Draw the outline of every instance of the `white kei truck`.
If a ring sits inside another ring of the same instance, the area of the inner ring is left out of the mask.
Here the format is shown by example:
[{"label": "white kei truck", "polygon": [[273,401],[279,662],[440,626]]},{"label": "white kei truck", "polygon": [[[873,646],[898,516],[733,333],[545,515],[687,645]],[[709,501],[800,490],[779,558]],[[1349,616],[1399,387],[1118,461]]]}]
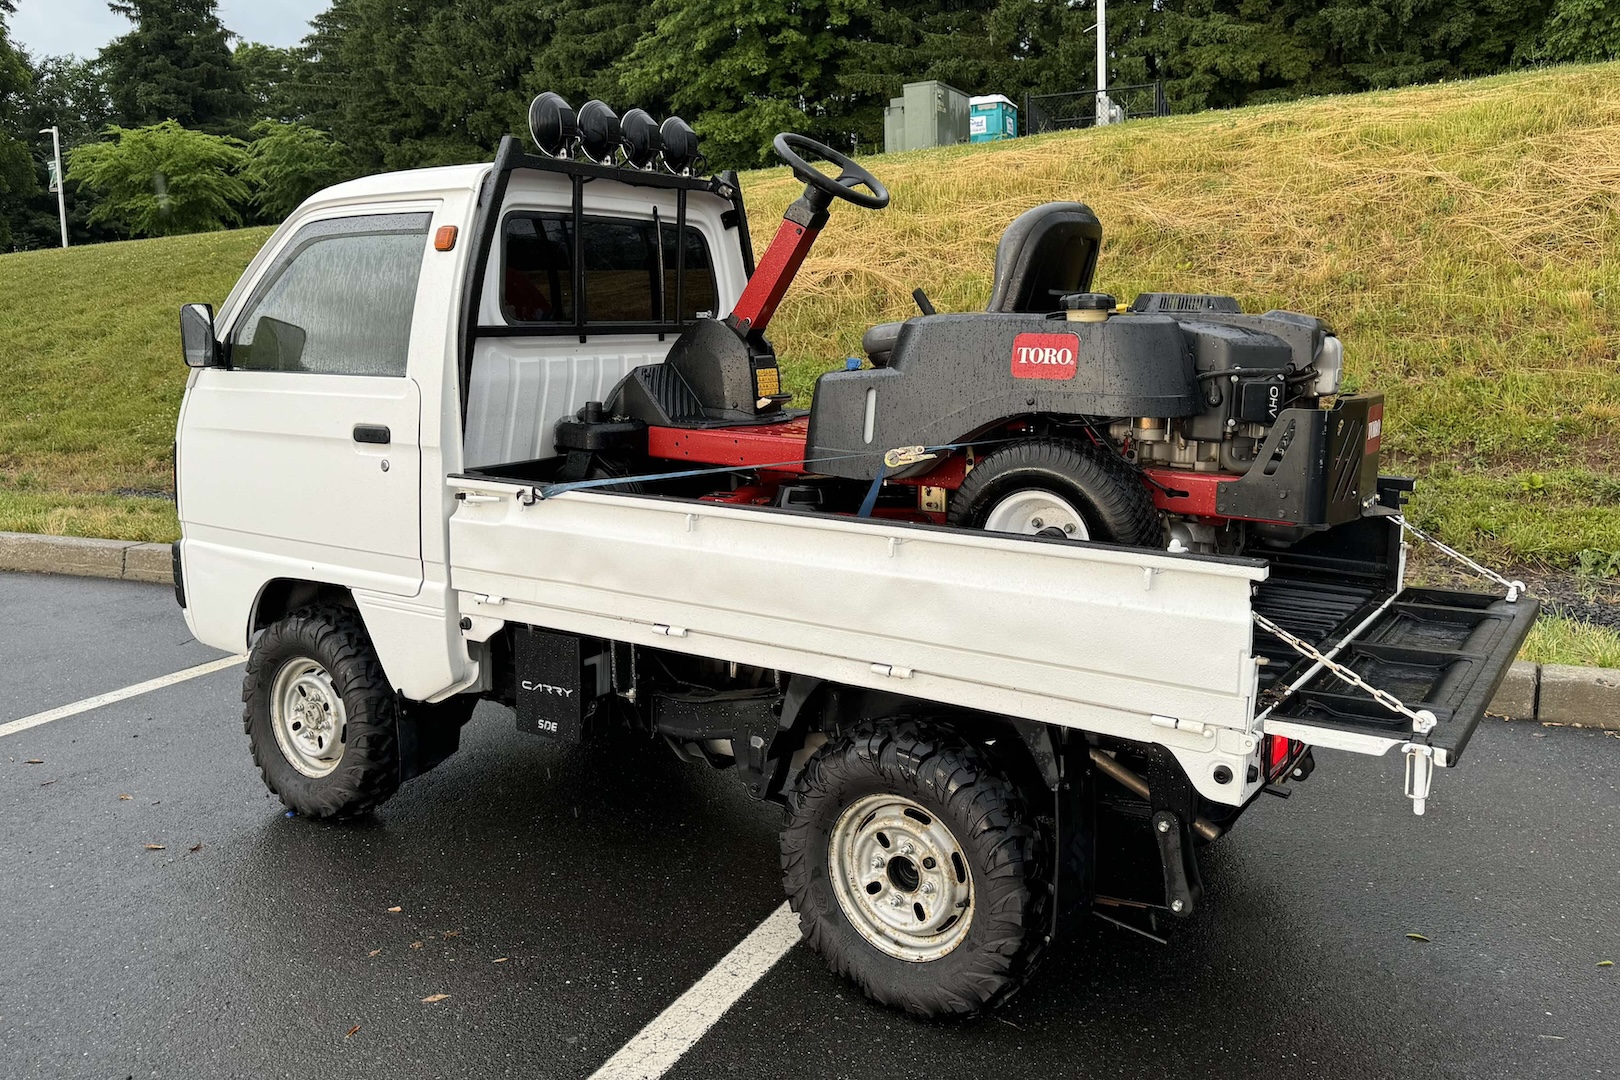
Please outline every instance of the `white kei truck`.
[{"label": "white kei truck", "polygon": [[736,174],[701,177],[690,127],[545,94],[530,109],[535,153],[508,136],[492,163],[369,176],[315,194],[265,244],[219,311],[188,304],[180,319],[189,379],[177,430],[175,590],[199,642],[247,653],[244,727],[265,782],[292,811],[317,818],[362,815],[452,753],[477,700],[510,706],[519,729],[558,744],[636,733],[692,761],[734,770],[752,795],[784,806],[779,858],[807,943],[876,1000],[921,1015],[968,1014],[996,1005],[1024,983],[1051,942],[1088,912],[1153,937],[1201,905],[1197,848],[1222,836],[1258,797],[1311,774],[1314,748],[1405,757],[1405,791],[1421,814],[1436,767],[1455,766],[1537,615],[1537,602],[1497,575],[1486,593],[1405,587],[1405,479],[1378,476],[1382,396],[1340,393],[1342,346],[1321,320],[1289,312],[1245,314],[1231,297],[1148,293],[1127,306],[1092,288],[1102,226],[1081,202],[1053,202],[1018,215],[1001,238],[986,309],[942,314],[917,290],[918,315],[867,331],[864,357],[830,363],[809,410],[794,409],[764,330],[836,202],[880,212],[890,199],[880,180],[843,154],[798,135],[779,135],[775,149],[805,184],[757,266]]}]

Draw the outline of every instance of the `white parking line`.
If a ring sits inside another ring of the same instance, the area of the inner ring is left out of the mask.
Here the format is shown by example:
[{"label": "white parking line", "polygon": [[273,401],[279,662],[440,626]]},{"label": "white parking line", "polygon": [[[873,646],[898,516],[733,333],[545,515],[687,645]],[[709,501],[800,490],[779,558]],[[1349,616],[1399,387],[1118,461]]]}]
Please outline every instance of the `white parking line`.
[{"label": "white parking line", "polygon": [[627,1043],[593,1075],[589,1080],[655,1080],[669,1070],[800,938],[797,917],[784,902],[702,978]]},{"label": "white parking line", "polygon": [[89,698],[51,710],[5,723],[0,725],[0,737],[15,734],[57,720],[131,698],[172,685],[210,674],[242,663],[248,658],[244,655],[236,655],[217,660]]}]

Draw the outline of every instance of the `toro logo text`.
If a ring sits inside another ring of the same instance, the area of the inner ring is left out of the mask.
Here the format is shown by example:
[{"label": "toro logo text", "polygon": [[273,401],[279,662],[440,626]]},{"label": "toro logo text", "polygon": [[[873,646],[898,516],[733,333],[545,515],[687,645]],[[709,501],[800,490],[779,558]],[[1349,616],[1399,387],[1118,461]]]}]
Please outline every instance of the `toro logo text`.
[{"label": "toro logo text", "polygon": [[1039,333],[1020,333],[1014,339],[1011,358],[1011,372],[1014,378],[1026,379],[1069,380],[1075,376],[1079,345],[1078,336],[1068,333],[1051,334]]}]

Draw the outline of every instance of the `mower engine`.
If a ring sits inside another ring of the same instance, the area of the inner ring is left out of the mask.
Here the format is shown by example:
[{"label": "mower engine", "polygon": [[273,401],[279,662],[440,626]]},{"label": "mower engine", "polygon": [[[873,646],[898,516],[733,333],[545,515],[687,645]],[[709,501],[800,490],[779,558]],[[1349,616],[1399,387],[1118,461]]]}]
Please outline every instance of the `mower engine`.
[{"label": "mower engine", "polygon": [[1132,312],[1170,315],[1179,321],[1192,357],[1205,411],[1186,417],[1141,417],[1113,422],[1109,430],[1115,442],[1128,448],[1137,464],[1207,472],[1244,473],[1254,464],[1261,447],[1286,408],[1317,409],[1321,398],[1338,392],[1342,369],[1341,342],[1316,318],[1278,310],[1261,315],[1243,315],[1235,298],[1154,293],[1140,295],[1130,308]]}]

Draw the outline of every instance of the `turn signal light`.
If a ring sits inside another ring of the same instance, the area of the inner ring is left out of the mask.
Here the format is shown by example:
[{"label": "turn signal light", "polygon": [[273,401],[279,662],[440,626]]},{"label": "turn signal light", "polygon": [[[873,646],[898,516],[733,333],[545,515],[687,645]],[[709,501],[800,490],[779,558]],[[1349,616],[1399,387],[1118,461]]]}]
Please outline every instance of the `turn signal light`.
[{"label": "turn signal light", "polygon": [[455,246],[459,231],[457,226],[447,225],[439,228],[435,234],[434,245],[435,250],[442,252],[452,251]]}]

